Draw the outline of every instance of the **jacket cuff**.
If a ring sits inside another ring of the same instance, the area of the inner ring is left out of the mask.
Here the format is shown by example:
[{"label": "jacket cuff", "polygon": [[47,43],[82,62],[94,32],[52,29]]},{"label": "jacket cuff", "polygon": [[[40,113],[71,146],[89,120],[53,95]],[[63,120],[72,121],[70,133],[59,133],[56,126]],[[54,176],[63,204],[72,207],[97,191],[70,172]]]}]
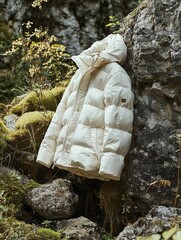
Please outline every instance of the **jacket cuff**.
[{"label": "jacket cuff", "polygon": [[110,179],[119,181],[120,179],[121,173],[124,166],[124,156],[116,154],[117,153],[107,152],[105,153],[104,153],[101,159],[101,163],[100,167],[99,174],[105,177]]},{"label": "jacket cuff", "polygon": [[38,155],[36,161],[36,162],[41,163],[39,164],[46,166],[44,167],[50,168],[53,162],[53,158],[52,153],[47,152],[46,149],[44,152],[41,148],[41,151]]}]

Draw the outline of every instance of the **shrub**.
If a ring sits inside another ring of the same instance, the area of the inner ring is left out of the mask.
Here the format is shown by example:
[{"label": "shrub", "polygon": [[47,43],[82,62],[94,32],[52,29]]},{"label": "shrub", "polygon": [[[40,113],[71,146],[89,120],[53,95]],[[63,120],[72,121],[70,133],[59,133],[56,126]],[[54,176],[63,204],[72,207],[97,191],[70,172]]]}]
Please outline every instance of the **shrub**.
[{"label": "shrub", "polygon": [[6,54],[17,60],[14,63],[14,68],[13,70],[16,77],[16,81],[20,80],[25,82],[29,89],[35,89],[39,88],[41,89],[50,88],[54,86],[58,83],[64,86],[65,81],[69,80],[74,72],[74,68],[71,60],[69,54],[66,53],[64,46],[58,43],[56,38],[54,35],[48,36],[48,29],[36,28],[31,32],[32,24],[33,23],[29,22],[25,26],[27,31],[25,31],[24,35],[16,40],[12,43],[12,47]]}]

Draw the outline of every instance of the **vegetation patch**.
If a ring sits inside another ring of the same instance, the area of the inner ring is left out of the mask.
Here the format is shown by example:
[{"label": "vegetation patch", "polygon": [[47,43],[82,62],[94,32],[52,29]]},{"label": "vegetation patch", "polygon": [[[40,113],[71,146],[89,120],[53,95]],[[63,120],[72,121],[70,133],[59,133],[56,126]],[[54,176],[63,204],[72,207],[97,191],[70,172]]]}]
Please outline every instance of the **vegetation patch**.
[{"label": "vegetation patch", "polygon": [[40,27],[33,29],[32,27],[33,23],[29,21],[24,25],[23,35],[14,41],[10,50],[6,52],[6,55],[9,56],[13,63],[13,73],[15,77],[17,82],[22,82],[29,90],[53,88],[58,84],[64,84],[64,81],[68,81],[75,72],[75,68],[69,54],[67,53],[64,45],[58,43],[57,38],[53,35],[50,36],[48,33],[48,29]]},{"label": "vegetation patch", "polygon": [[[27,94],[20,102],[14,105],[10,110],[11,113],[14,113],[20,115],[23,113],[38,110],[44,110],[55,111],[59,102],[60,102],[62,96],[65,90],[65,87],[61,86],[57,87],[56,87],[50,90],[42,90],[32,91]],[[17,99],[15,99],[12,103],[12,104],[16,103]]]},{"label": "vegetation patch", "polygon": [[104,229],[107,229],[111,234],[115,235],[119,233],[121,225],[122,226],[126,226],[130,220],[133,216],[134,208],[134,206],[126,191],[125,184],[121,182],[109,181],[111,182],[104,182],[101,186],[99,194],[100,202],[100,206],[103,212],[104,216]]},{"label": "vegetation patch", "polygon": [[19,239],[26,240],[49,240],[47,239],[56,240],[62,239],[61,234],[50,229],[40,228],[34,225],[30,225],[16,219],[15,216],[18,211],[20,211],[23,204],[23,197],[25,193],[31,189],[41,186],[32,180],[28,180],[27,178],[23,179],[23,177],[14,171],[9,170],[9,173],[1,171],[0,174],[0,240],[6,240],[4,239],[13,240],[21,240]]},{"label": "vegetation patch", "polygon": [[45,112],[33,111],[35,112],[29,112],[25,113],[21,116],[19,118],[16,123],[16,128],[19,129],[27,128],[32,126],[41,125],[48,125],[54,113],[49,111]]},{"label": "vegetation patch", "polygon": [[26,180],[25,184],[22,183],[22,178],[14,171],[7,173],[1,173],[0,176],[0,220],[4,217],[12,217],[21,209],[23,202],[23,197],[25,193],[26,192],[36,187],[40,186],[40,185],[32,180]]},{"label": "vegetation patch", "polygon": [[38,228],[37,226],[33,225],[27,224],[21,221],[19,221],[12,217],[8,217],[10,218],[4,218],[0,220],[0,240],[6,240],[4,239],[13,240],[65,240],[67,239],[61,236],[61,232],[57,232],[50,229],[42,228]]}]

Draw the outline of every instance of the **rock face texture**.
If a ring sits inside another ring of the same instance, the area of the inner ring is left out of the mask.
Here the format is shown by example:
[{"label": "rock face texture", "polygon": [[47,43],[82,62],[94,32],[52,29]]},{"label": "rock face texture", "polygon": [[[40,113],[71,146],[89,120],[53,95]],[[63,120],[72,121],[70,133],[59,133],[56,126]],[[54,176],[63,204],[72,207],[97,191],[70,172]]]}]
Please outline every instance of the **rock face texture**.
[{"label": "rock face texture", "polygon": [[[180,215],[181,213],[181,209],[174,208],[170,207],[168,208],[164,206],[159,206],[155,208],[154,208],[150,211],[148,215],[147,215],[143,218],[141,218],[136,222],[132,225],[125,228],[119,235],[116,239],[117,240],[134,240],[138,239],[135,237],[140,236],[149,236],[155,234],[159,234],[166,230],[167,228],[167,230],[173,227],[174,222],[175,226],[179,227],[181,223],[181,219]],[[157,237],[158,238],[148,238],[151,239],[161,239]]]},{"label": "rock face texture", "polygon": [[[179,161],[178,143],[181,131],[181,47],[180,49],[181,41],[181,2],[176,0],[149,0],[142,3],[139,9],[128,15],[124,22],[121,32],[124,36],[125,41],[128,47],[128,55],[126,68],[132,79],[135,96],[135,116],[132,146],[126,162],[126,166],[124,170],[123,177],[126,183],[129,194],[142,213],[145,209],[145,213],[150,206],[156,204],[160,204],[173,206],[173,204],[178,188],[177,178]],[[181,207],[181,199],[177,197],[177,206]]]},{"label": "rock face texture", "polygon": [[71,54],[80,53],[84,49],[91,45],[95,41],[103,37],[108,33],[108,28],[104,27],[108,23],[108,19],[110,15],[114,15],[118,17],[122,22],[123,17],[129,13],[137,4],[137,2],[132,0],[127,1],[125,0],[112,0],[114,1],[106,0],[77,0],[79,1],[71,0],[50,0],[46,3],[42,4],[43,8],[40,10],[37,8],[32,8],[31,3],[34,1],[22,0],[9,0],[5,1],[1,0],[0,3],[1,8],[0,13],[6,21],[12,21],[15,32],[17,33],[22,29],[22,24],[28,21],[32,21],[36,27],[41,25],[44,26],[49,27],[51,33],[57,36],[61,43],[63,43]]},{"label": "rock face texture", "polygon": [[76,210],[76,208],[78,204],[78,197],[71,189],[71,185],[70,181],[62,179],[56,179],[51,183],[42,185],[41,187],[35,188],[30,191],[26,194],[25,199],[26,203],[32,207],[34,211],[38,213],[38,214],[46,219],[62,219],[71,218],[74,214]]}]

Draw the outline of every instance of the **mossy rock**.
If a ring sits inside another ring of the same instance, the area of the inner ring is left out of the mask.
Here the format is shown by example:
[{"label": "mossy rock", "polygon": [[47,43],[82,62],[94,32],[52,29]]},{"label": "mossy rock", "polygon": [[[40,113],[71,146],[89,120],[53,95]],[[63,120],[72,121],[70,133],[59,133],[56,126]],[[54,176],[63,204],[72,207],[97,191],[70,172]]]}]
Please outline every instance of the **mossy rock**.
[{"label": "mossy rock", "polygon": [[23,197],[26,192],[36,187],[40,186],[41,185],[32,180],[30,180],[26,177],[21,175],[18,171],[12,170],[1,165],[0,166],[0,200],[1,198],[0,205],[0,218],[5,217],[10,217],[14,216],[15,213],[20,210],[23,203]]},{"label": "mossy rock", "polygon": [[45,112],[33,111],[35,112],[29,112],[25,113],[21,116],[20,116],[15,125],[17,129],[22,129],[31,127],[39,125],[43,125],[47,126],[50,122],[52,118],[53,114],[54,113],[49,111]]},{"label": "mossy rock", "polygon": [[[38,91],[40,90],[30,92],[18,103],[13,106],[12,107],[10,110],[11,113],[14,113],[20,115],[23,113],[36,110],[43,111],[47,110],[51,111],[55,111],[62,97],[65,90],[65,87],[61,86],[59,86],[50,90],[46,90]],[[16,100],[11,103],[13,104],[17,101]]]},{"label": "mossy rock", "polygon": [[0,240],[4,240],[8,235],[8,240],[21,240],[19,239],[26,240],[66,240],[65,238],[61,237],[61,233],[54,231],[50,229],[43,228],[39,228],[35,226],[28,224],[25,223],[21,221],[15,220],[17,219],[10,217],[12,218],[5,218],[0,220]]},{"label": "mossy rock", "polygon": [[32,112],[28,112],[23,114],[17,121],[15,125],[18,130],[13,133],[12,135],[11,146],[14,145],[16,150],[26,149],[30,152],[37,152],[40,144],[43,139],[43,138],[51,120],[54,112],[46,111],[48,112],[41,112],[36,111]]},{"label": "mossy rock", "polygon": [[39,228],[38,230],[37,228],[37,235],[39,235],[38,238],[39,240],[47,239],[58,240],[63,239],[67,240],[65,238],[61,238],[61,234],[58,232],[56,232],[50,229],[43,228]]},{"label": "mossy rock", "polygon": [[[14,164],[18,164],[18,158],[19,160],[22,156],[22,152],[23,152],[26,160],[26,155],[32,154],[36,155],[37,152],[39,148],[41,142],[48,127],[54,112],[49,112],[51,111],[43,112],[35,111],[33,112],[29,112],[25,113],[21,116],[20,116],[15,125],[17,129],[18,130],[12,131],[11,130],[10,136],[7,142],[8,148],[7,146],[6,152],[9,152],[9,154],[14,153],[12,156],[11,162],[11,166],[14,166]],[[23,161],[21,164],[23,165]]]},{"label": "mossy rock", "polygon": [[[50,122],[54,112],[46,111],[48,112],[41,112],[36,111],[30,112],[25,113],[17,119],[16,126],[17,130],[11,131],[9,137],[6,141],[7,147],[3,153],[4,159],[3,158],[4,165],[12,167],[22,171],[30,177],[36,180],[39,179],[40,172],[42,171],[41,166],[35,162],[36,156],[40,146]],[[44,170],[45,174],[47,172]]]}]

